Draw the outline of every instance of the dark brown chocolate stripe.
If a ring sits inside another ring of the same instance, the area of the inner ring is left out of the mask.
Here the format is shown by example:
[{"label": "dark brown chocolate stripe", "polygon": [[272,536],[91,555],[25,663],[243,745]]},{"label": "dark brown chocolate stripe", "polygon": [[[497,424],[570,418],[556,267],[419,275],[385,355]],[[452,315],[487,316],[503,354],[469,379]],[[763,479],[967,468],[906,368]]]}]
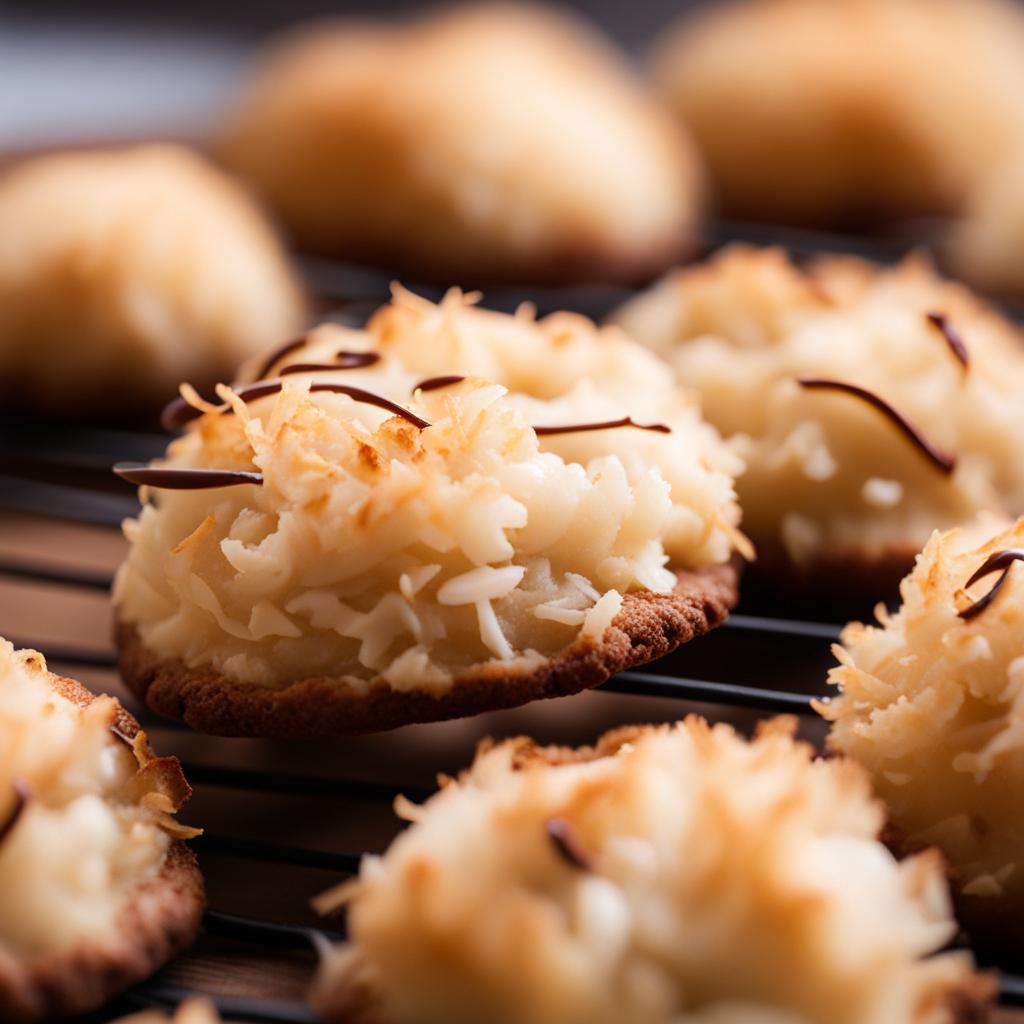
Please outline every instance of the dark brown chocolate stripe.
[{"label": "dark brown chocolate stripe", "polygon": [[[383,409],[403,418],[419,429],[425,429],[432,424],[387,398],[360,388],[332,382],[313,382],[309,388],[309,392],[323,392],[344,394],[356,401]],[[251,385],[235,392],[246,403],[260,397],[279,392],[283,386],[280,381]],[[228,414],[232,412],[231,407],[226,407],[221,414]]]},{"label": "dark brown chocolate stripe", "polygon": [[663,433],[671,433],[671,428],[663,423],[643,424],[635,422],[629,417],[624,417],[618,420],[550,426],[534,426],[533,429],[538,436],[591,431],[595,431],[630,427],[642,430]]},{"label": "dark brown chocolate stripe", "polygon": [[273,367],[283,358],[301,348],[307,343],[308,335],[302,336],[286,343],[273,351],[267,356],[256,375],[256,379],[265,378]]},{"label": "dark brown chocolate stripe", "polygon": [[545,830],[557,853],[571,866],[583,871],[593,871],[592,859],[588,852],[583,849],[579,841],[574,828],[568,820],[562,817],[552,817],[545,822]]},{"label": "dark brown chocolate stripe", "polygon": [[343,350],[336,354],[337,363],[301,363],[289,364],[278,371],[277,376],[281,377],[301,373],[327,371],[355,369],[370,366],[381,360],[380,354],[369,352],[352,352]]},{"label": "dark brown chocolate stripe", "polygon": [[959,617],[966,621],[973,619],[987,609],[1000,592],[1006,581],[1013,564],[1018,561],[1024,561],[1024,549],[1005,549],[990,556],[965,584],[965,589],[989,575],[1001,569],[1002,574],[993,587],[980,599],[958,613]]},{"label": "dark brown chocolate stripe", "polygon": [[113,472],[121,478],[138,485],[173,490],[184,490],[203,489],[234,486],[246,484],[263,485],[263,475],[257,472],[210,469],[200,469],[161,467],[153,467],[131,463],[119,463],[113,467]]},{"label": "dark brown chocolate stripe", "polygon": [[418,390],[427,392],[454,385],[461,382],[466,379],[464,376],[456,375],[448,375],[429,378],[422,381],[415,385],[412,390],[414,392]]},{"label": "dark brown chocolate stripe", "polygon": [[26,783],[22,780],[16,779],[13,784],[15,799],[14,805],[7,817],[0,825],[0,844],[4,841],[14,829],[18,823],[31,798],[30,792]]},{"label": "dark brown chocolate stripe", "polygon": [[[309,388],[309,392],[330,392],[344,394],[359,402],[376,406],[401,417],[420,429],[424,429],[432,425],[408,410],[384,397],[356,387],[328,382],[313,382]],[[180,398],[165,408],[161,421],[165,429],[174,430],[203,414]],[[280,380],[249,384],[234,393],[246,403],[281,391],[283,386]],[[228,415],[234,413],[230,404],[220,408],[220,415]],[[330,369],[338,368],[331,365]]]},{"label": "dark brown chocolate stripe", "polygon": [[940,332],[952,354],[960,363],[965,370],[970,366],[969,352],[961,336],[945,314],[937,312],[926,313],[926,320]]},{"label": "dark brown chocolate stripe", "polygon": [[878,395],[865,388],[846,382],[836,380],[816,378],[797,378],[800,386],[807,389],[836,390],[860,398],[881,412],[943,473],[950,474],[956,469],[956,458],[931,444],[907,419]]},{"label": "dark brown chocolate stripe", "polygon": [[160,418],[161,427],[168,432],[175,432],[189,422],[200,417],[203,413],[190,404],[183,397],[179,396],[163,407]]}]

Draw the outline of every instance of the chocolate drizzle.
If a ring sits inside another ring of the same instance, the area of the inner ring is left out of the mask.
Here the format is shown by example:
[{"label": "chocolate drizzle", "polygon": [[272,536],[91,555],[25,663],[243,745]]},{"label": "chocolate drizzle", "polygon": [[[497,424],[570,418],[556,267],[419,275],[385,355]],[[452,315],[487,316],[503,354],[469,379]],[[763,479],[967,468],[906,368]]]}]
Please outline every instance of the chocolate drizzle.
[{"label": "chocolate drizzle", "polygon": [[160,420],[161,427],[168,432],[175,432],[189,422],[200,417],[203,413],[188,402],[183,397],[178,396],[166,405],[161,413]]},{"label": "chocolate drizzle", "polygon": [[447,375],[429,378],[422,381],[415,385],[412,390],[414,394],[416,390],[427,392],[454,385],[465,380],[465,376],[455,375]]},{"label": "chocolate drizzle", "polygon": [[580,844],[574,828],[568,820],[562,817],[551,817],[545,823],[544,828],[556,852],[571,866],[583,871],[593,871],[593,865],[591,856]]},{"label": "chocolate drizzle", "polygon": [[[404,418],[419,429],[429,427],[430,423],[388,399],[363,389],[333,382],[314,382],[309,387],[310,392],[328,392],[344,394],[356,401],[376,406]],[[175,430],[188,422],[201,416],[202,412],[180,398],[166,406],[160,421],[166,430]],[[280,380],[254,383],[239,389],[234,393],[246,403],[282,391],[283,385]],[[230,405],[220,407],[220,415],[229,415],[234,411]],[[330,366],[330,369],[345,368]]]},{"label": "chocolate drizzle", "polygon": [[378,353],[340,350],[336,354],[334,363],[301,363],[289,364],[278,371],[277,376],[282,377],[300,373],[344,370],[361,368],[370,366],[380,361],[381,357]]},{"label": "chocolate drizzle", "polygon": [[957,330],[946,315],[938,312],[931,312],[926,314],[926,320],[940,332],[953,355],[965,370],[969,369],[970,361],[969,352],[962,338]]},{"label": "chocolate drizzle", "polygon": [[839,391],[860,398],[884,414],[940,471],[948,475],[954,471],[956,466],[956,458],[933,445],[900,413],[879,396],[867,389],[850,383],[836,380],[816,378],[798,378],[799,385],[806,389],[815,389]]},{"label": "chocolate drizzle", "polygon": [[603,430],[630,427],[642,430],[668,434],[672,432],[669,426],[660,423],[650,424],[643,424],[635,422],[631,417],[625,417],[616,420],[551,426],[534,426],[534,431],[539,436]]},{"label": "chocolate drizzle", "polygon": [[303,335],[273,350],[266,358],[256,375],[256,379],[261,379],[267,377],[270,371],[281,359],[303,347],[307,342],[308,335]]},{"label": "chocolate drizzle", "polygon": [[981,614],[994,600],[1004,585],[1015,561],[1024,561],[1024,549],[1006,549],[997,552],[990,556],[965,584],[965,589],[992,573],[1002,570],[1000,577],[992,588],[981,598],[957,614],[961,619],[968,621]]},{"label": "chocolate drizzle", "polygon": [[7,817],[0,825],[0,844],[7,838],[17,825],[31,798],[30,792],[26,783],[22,780],[17,779],[12,783],[15,796],[15,803]]},{"label": "chocolate drizzle", "polygon": [[262,485],[263,477],[259,472],[165,467],[153,467],[132,463],[118,463],[113,468],[114,473],[127,481],[138,485],[173,490],[190,490],[226,487],[247,484]]}]

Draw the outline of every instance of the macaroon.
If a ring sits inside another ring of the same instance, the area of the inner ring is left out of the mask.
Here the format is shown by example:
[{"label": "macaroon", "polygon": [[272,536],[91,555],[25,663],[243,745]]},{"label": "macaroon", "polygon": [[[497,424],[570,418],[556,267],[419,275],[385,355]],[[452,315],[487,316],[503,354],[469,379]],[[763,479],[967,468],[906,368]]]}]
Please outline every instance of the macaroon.
[{"label": "macaroon", "polygon": [[[736,461],[659,361],[619,335],[575,318],[536,320],[475,310],[455,291],[439,306],[400,291],[363,331],[327,326],[266,357],[214,405],[188,389],[168,410],[167,425],[187,428],[155,465],[119,470],[145,490],[143,514],[126,528],[131,550],[114,584],[122,674],[152,709],[214,732],[295,736],[363,731],[459,715],[572,693],[660,655],[720,623],[737,598],[736,550],[746,550],[730,475]],[[657,380],[647,392],[612,386],[620,364]],[[447,351],[442,341],[452,330],[464,337],[465,351]],[[528,354],[551,359],[539,375]]]},{"label": "macaroon", "polygon": [[924,258],[912,257],[890,268],[851,258],[825,257],[797,267],[782,250],[733,247],[700,265],[677,271],[618,311],[616,322],[672,364],[680,381],[699,392],[706,418],[736,445],[748,468],[737,483],[745,529],[759,551],[752,582],[778,599],[779,595],[864,609],[890,595],[935,527],[947,529],[984,511],[1011,517],[1024,513],[1024,402],[1024,333],[962,286],[939,277]]},{"label": "macaroon", "polygon": [[366,856],[358,876],[314,901],[321,912],[346,907],[347,942],[324,956],[311,999],[325,1020],[387,1024],[761,1024],[950,1024],[983,1019],[992,982],[973,973],[968,952],[940,952],[956,931],[940,857],[932,851],[900,861],[877,839],[885,817],[863,771],[852,762],[816,760],[810,747],[793,741],[794,721],[768,722],[749,743],[729,728],[693,717],[673,726],[624,728],[607,734],[591,749],[548,748],[522,738],[480,748],[473,766],[420,806],[402,800],[395,806],[411,823],[382,856]]},{"label": "macaroon", "polygon": [[58,153],[25,160],[0,176],[0,391],[5,407],[70,417],[87,414],[112,419],[157,409],[184,378],[208,385],[232,376],[245,359],[306,327],[306,299],[274,231],[250,198],[235,182],[195,153],[177,145],[146,145],[126,148]]},{"label": "macaroon", "polygon": [[958,213],[969,192],[1024,139],[1024,14],[1009,0],[734,0],[702,7],[684,18],[657,43],[651,64],[664,96],[694,135],[707,162],[717,201],[729,215],[800,224],[860,225],[869,220]]},{"label": "macaroon", "polygon": [[936,845],[949,863],[961,917],[976,943],[1005,959],[1020,962],[1021,910],[1024,905],[1024,836],[1019,813],[1024,789],[1024,564],[1024,519],[1005,529],[979,531],[979,526],[934,534],[901,587],[902,604],[893,615],[880,610],[878,625],[849,624],[836,651],[839,664],[828,676],[840,693],[818,708],[831,724],[829,748],[859,762],[870,774],[876,791],[887,805],[893,844],[904,851]]},{"label": "macaroon", "polygon": [[191,793],[176,758],[155,756],[137,722],[111,696],[95,696],[75,681],[49,673],[42,655],[0,640],[0,906],[0,1018],[11,1024],[25,1024],[86,1013],[157,970],[196,938],[205,904],[202,881],[195,859],[183,842],[198,832],[177,822],[174,814]]},{"label": "macaroon", "polygon": [[359,21],[316,24],[273,44],[225,120],[218,149],[223,159],[264,197],[301,246],[319,253],[383,265],[426,280],[475,285],[490,282],[642,281],[691,249],[701,193],[701,171],[689,137],[607,42],[575,17],[538,6],[509,4],[461,5],[399,24]]}]

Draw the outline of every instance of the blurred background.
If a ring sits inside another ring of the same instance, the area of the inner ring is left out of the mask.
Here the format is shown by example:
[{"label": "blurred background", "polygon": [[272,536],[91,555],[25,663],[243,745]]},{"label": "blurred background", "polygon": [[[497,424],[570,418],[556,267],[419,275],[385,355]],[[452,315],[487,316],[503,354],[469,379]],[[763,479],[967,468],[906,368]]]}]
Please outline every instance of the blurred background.
[{"label": "blurred background", "polygon": [[[274,32],[308,18],[341,13],[393,17],[444,5],[404,0],[216,0],[153,0],[145,4],[121,0],[98,0],[87,5],[75,0],[13,0],[0,5],[0,145],[15,146],[100,135],[116,136],[192,132],[210,125],[237,83],[253,50]],[[616,0],[579,0],[563,5],[583,12],[637,56],[678,13],[700,5],[708,0],[647,0],[643,3],[623,3]]]}]

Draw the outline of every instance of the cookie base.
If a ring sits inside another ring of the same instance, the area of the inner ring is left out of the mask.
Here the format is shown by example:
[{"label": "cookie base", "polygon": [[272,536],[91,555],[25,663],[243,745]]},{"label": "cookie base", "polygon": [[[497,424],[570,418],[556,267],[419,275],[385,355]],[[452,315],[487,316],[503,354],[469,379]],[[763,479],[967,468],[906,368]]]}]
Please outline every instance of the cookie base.
[{"label": "cookie base", "polygon": [[0,952],[0,1019],[9,1024],[21,1024],[70,1017],[96,1008],[129,986],[143,980],[192,943],[199,929],[205,903],[202,879],[194,854],[181,842],[173,842],[159,873],[133,893],[112,934],[104,940],[88,939],[63,952],[22,959]]},{"label": "cookie base", "polygon": [[300,680],[278,689],[233,682],[210,667],[190,668],[178,659],[161,659],[146,648],[132,624],[117,622],[115,632],[121,674],[131,691],[155,713],[183,721],[197,731],[219,735],[289,739],[333,737],[392,729],[404,725],[464,717],[544,699],[570,695],[601,684],[618,672],[653,660],[722,624],[738,598],[739,565],[735,562],[705,570],[678,573],[678,585],[671,594],[639,593],[625,595],[621,611],[600,640],[580,639],[536,670],[514,675],[497,662],[462,673],[445,693],[397,692],[382,684],[365,694],[356,694],[337,678],[321,677]]}]

